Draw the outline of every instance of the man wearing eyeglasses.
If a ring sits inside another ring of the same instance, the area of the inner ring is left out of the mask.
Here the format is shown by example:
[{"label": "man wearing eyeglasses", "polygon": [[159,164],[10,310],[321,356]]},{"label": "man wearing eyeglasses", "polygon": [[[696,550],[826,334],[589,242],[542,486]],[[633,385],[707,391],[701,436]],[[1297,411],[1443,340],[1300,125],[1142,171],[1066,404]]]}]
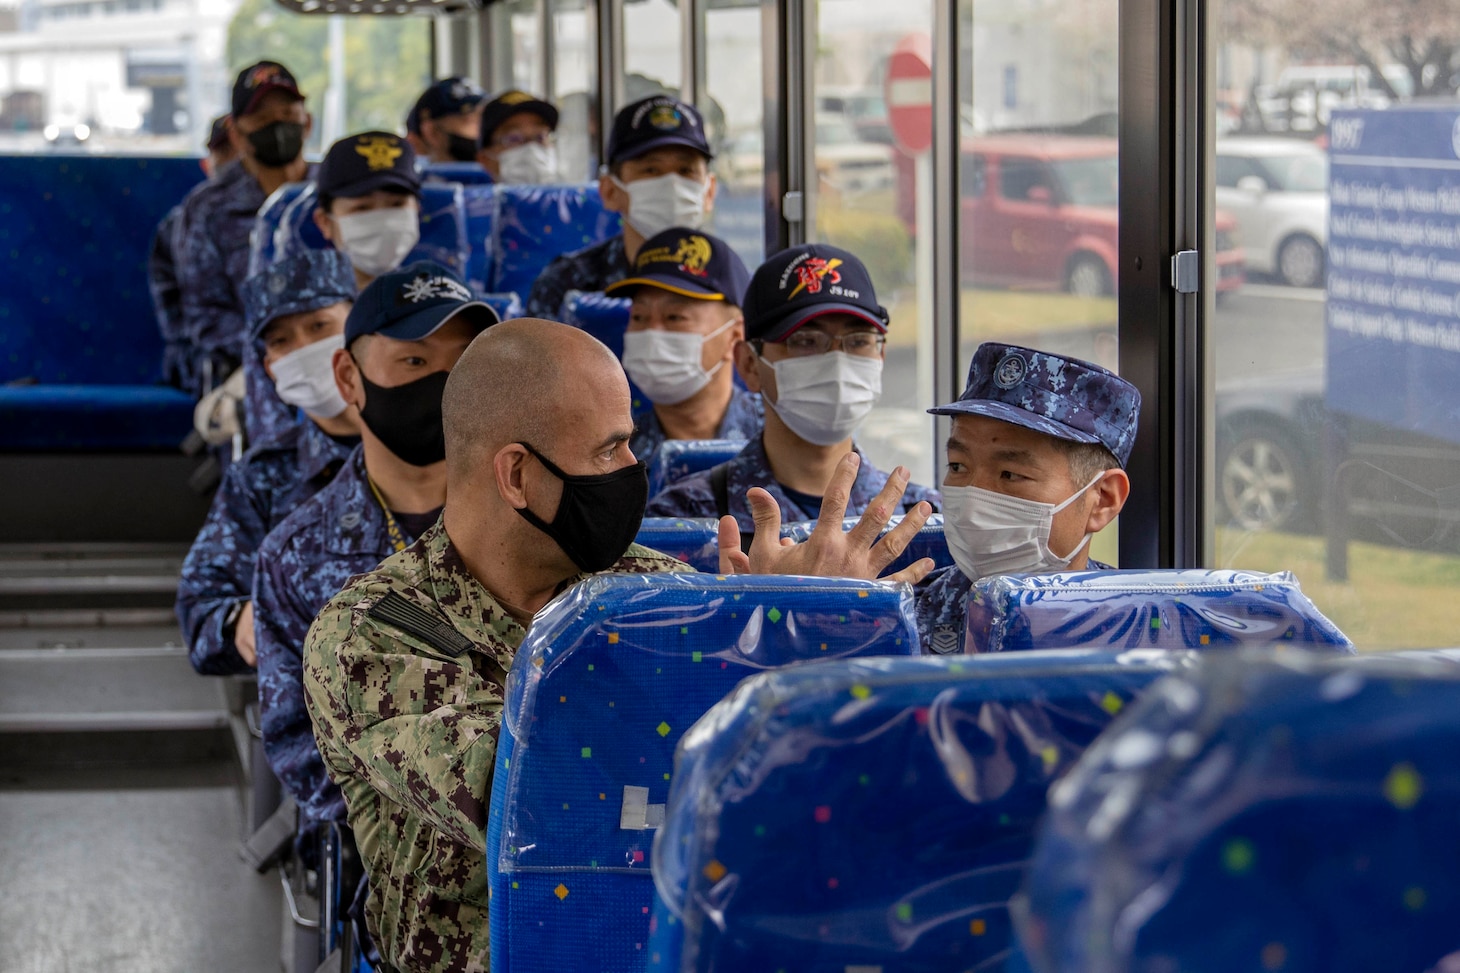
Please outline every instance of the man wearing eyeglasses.
[{"label": "man wearing eyeglasses", "polygon": [[[819,519],[823,495],[840,458],[856,451],[861,462],[845,510],[848,517],[860,516],[888,479],[857,451],[851,436],[880,398],[888,314],[877,302],[869,274],[861,261],[849,252],[824,244],[808,244],[783,251],[767,260],[752,276],[744,306],[746,339],[736,344],[736,367],[750,391],[761,393],[765,408],[764,431],[729,462],[677,482],[648,503],[647,516],[691,517],[734,516],[742,531],[754,530],[754,518],[745,492],[752,487],[763,487],[778,504],[783,522]],[[904,512],[925,499],[938,512],[942,501],[936,490],[910,483],[899,501]]]},{"label": "man wearing eyeglasses", "polygon": [[553,138],[560,114],[552,104],[520,90],[508,90],[492,99],[482,109],[477,155],[477,160],[497,184],[549,184],[562,181]]}]

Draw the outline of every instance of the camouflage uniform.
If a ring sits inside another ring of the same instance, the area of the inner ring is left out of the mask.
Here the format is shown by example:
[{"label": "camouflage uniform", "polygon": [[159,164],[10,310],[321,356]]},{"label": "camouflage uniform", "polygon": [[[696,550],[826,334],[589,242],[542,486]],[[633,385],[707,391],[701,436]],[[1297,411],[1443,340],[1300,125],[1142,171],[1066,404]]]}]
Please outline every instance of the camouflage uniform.
[{"label": "camouflage uniform", "polygon": [[361,448],[355,450],[332,483],[298,508],[267,536],[259,550],[253,590],[259,677],[260,711],[266,757],[287,792],[292,795],[304,816],[312,820],[344,820],[345,806],[339,789],[327,776],[305,707],[301,654],[309,627],[321,608],[351,577],[370,571],[393,552],[382,508],[369,487]]},{"label": "camouflage uniform", "polygon": [[187,343],[183,328],[180,292],[173,250],[173,238],[181,213],[181,205],[172,208],[159,223],[154,235],[148,257],[148,281],[160,334],[164,343],[164,356],[162,364],[163,381],[178,388],[193,389],[197,380],[190,372]]},{"label": "camouflage uniform", "polygon": [[[962,654],[964,650],[966,611],[966,600],[973,583],[955,564],[932,571],[915,589],[915,614],[920,641],[927,654]],[[1109,570],[1110,566],[1090,559],[1085,570]]]},{"label": "camouflage uniform", "polygon": [[562,321],[561,306],[568,291],[573,290],[602,292],[609,284],[627,277],[630,269],[626,257],[622,233],[604,241],[558,257],[548,264],[535,281],[525,306],[526,316]]},{"label": "camouflage uniform", "polygon": [[[730,460],[727,484],[728,512],[735,517],[742,531],[754,530],[754,522],[745,497],[748,489],[757,486],[765,488],[779,504],[783,523],[818,519],[790,499],[772,474],[761,436],[757,435],[737,456]],[[646,513],[650,517],[714,517],[719,515],[709,470],[682,479],[672,484],[649,502]],[[845,516],[858,518],[886,483],[887,475],[878,469],[857,449],[862,461],[850,494]],[[936,490],[909,482],[901,501],[901,511],[906,512],[922,500],[929,501],[935,513],[940,510],[941,498]]]},{"label": "camouflage uniform", "polygon": [[244,366],[247,388],[246,425],[249,442],[263,442],[278,434],[294,420],[291,411],[279,400],[252,342],[247,342],[241,288],[248,275],[251,233],[265,198],[261,185],[237,160],[222,168],[213,180],[200,184],[185,199],[173,232],[172,251],[176,260],[183,340],[187,343],[189,391],[198,396],[206,393],[204,363],[211,360],[213,385],[221,384],[233,367]]},{"label": "camouflage uniform", "polygon": [[[409,548],[353,582],[329,602],[311,627],[304,647],[304,684],[309,712],[330,775],[341,784],[371,889],[366,911],[369,930],[387,963],[407,971],[486,971],[490,966],[485,831],[506,674],[527,631],[470,575],[440,522]],[[690,570],[683,563],[635,544],[610,571],[634,573]],[[411,612],[421,616],[418,626],[400,622]]]},{"label": "camouflage uniform", "polygon": [[[764,422],[764,408],[760,395],[733,384],[730,402],[717,430],[715,438],[734,440],[747,440],[760,435]],[[637,458],[648,461],[666,438],[652,404],[645,402],[646,408],[635,416],[635,431],[630,443],[631,450]]]},{"label": "camouflage uniform", "polygon": [[313,422],[305,420],[289,427],[281,436],[252,448],[240,461],[229,466],[206,520],[185,560],[179,584],[176,610],[195,670],[205,675],[251,672],[222,628],[233,607],[250,599],[254,580],[255,555],[266,534],[331,480],[350,449],[328,436]]}]

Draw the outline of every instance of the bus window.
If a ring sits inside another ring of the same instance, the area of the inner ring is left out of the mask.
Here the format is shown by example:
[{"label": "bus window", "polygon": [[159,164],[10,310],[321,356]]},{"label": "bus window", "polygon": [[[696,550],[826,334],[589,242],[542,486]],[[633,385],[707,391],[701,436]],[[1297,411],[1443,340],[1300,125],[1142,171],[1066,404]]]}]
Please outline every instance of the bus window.
[{"label": "bus window", "polygon": [[[1213,566],[1293,570],[1314,602],[1364,650],[1453,645],[1460,612],[1453,590],[1460,573],[1460,402],[1460,332],[1454,327],[1460,294],[1460,242],[1451,231],[1460,208],[1460,173],[1453,169],[1460,112],[1448,51],[1459,41],[1453,19],[1426,24],[1418,38],[1376,13],[1361,11],[1340,26],[1321,4],[1310,19],[1290,20],[1262,6],[1222,0],[1211,11],[1217,80],[1211,111],[1216,112],[1215,193],[1207,205],[1230,215],[1244,256],[1246,284],[1218,306],[1207,332],[1215,360],[1212,543]],[[1307,60],[1331,37],[1342,36],[1356,63],[1312,64]],[[1389,52],[1421,52],[1403,68]],[[1382,81],[1359,63],[1381,66]],[[1396,104],[1413,93],[1414,105]]]},{"label": "bus window", "polygon": [[747,80],[761,78],[761,15],[758,7],[712,7],[705,11],[705,90],[700,93],[699,107],[709,129],[716,156],[714,168],[719,184],[713,226],[716,233],[726,240],[752,269],[764,259],[764,195],[763,96],[760,85]]},{"label": "bus window", "polygon": [[887,62],[897,44],[910,35],[931,35],[934,13],[929,0],[890,4],[882,0],[820,0],[817,6],[818,52],[814,74],[815,115],[811,126],[815,177],[812,238],[850,250],[868,266],[880,302],[891,314],[880,404],[858,433],[858,444],[879,468],[888,469],[899,462],[911,470],[914,483],[937,484],[931,417],[923,411],[932,405],[930,352],[919,357],[920,312],[931,315],[931,307],[919,308],[919,284],[930,290],[929,281],[917,281],[918,267],[931,268],[931,259],[917,260],[913,207],[901,205],[903,162],[912,176],[911,161],[892,145],[883,93]]},{"label": "bus window", "polygon": [[553,72],[551,98],[559,108],[560,120],[556,135],[560,165],[565,178],[571,182],[595,179],[597,174],[599,137],[598,101],[592,93],[596,88],[596,43],[593,34],[593,21],[583,4],[574,0],[552,0]]},{"label": "bus window", "polygon": [[679,94],[682,70],[681,55],[682,46],[681,7],[666,0],[623,0],[624,84],[625,104],[659,93]]},{"label": "bus window", "polygon": [[[1117,369],[1117,146],[1118,72],[1117,0],[1078,0],[1060,5],[1056,16],[1004,0],[991,4],[960,0],[958,24],[962,172],[960,219],[961,361],[965,369],[980,342],[995,340],[1051,350]],[[1107,528],[1093,538],[1091,557],[1116,565],[1116,530]]]}]

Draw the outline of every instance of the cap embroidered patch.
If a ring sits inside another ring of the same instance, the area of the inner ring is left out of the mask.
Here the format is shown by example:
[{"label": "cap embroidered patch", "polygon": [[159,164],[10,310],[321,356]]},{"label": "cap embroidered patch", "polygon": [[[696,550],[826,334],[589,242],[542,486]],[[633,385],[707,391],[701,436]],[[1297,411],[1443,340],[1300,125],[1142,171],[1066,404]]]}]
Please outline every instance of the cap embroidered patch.
[{"label": "cap embroidered patch", "polygon": [[399,138],[392,136],[371,136],[361,138],[355,146],[355,152],[364,157],[371,171],[389,170],[393,168],[395,162],[404,152]]}]

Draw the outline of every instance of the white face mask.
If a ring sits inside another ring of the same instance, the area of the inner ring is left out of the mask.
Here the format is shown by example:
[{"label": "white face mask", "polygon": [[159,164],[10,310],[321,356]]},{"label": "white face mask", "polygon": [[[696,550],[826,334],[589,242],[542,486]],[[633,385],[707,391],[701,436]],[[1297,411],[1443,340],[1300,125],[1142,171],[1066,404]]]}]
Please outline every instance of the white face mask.
[{"label": "white face mask", "polygon": [[741,319],[736,316],[707,335],[672,332],[658,329],[625,333],[622,365],[631,380],[656,405],[672,405],[686,401],[708,385],[712,378],[724,364],[723,360],[709,370],[704,369],[702,362],[704,343],[722,333]]},{"label": "white face mask", "polygon": [[629,212],[625,218],[634,229],[647,239],[665,230],[677,227],[697,229],[703,225],[705,216],[706,183],[671,173],[663,176],[639,180],[626,184],[615,177],[611,177],[614,184],[630,196]]},{"label": "white face mask", "polygon": [[1089,533],[1065,556],[1056,555],[1049,546],[1053,518],[1105,476],[1103,472],[1060,504],[1050,504],[1013,497],[976,487],[942,487],[945,535],[952,557],[963,574],[971,580],[993,575],[1053,572],[1063,570],[1088,543]]},{"label": "white face mask", "polygon": [[343,334],[328,337],[288,353],[270,365],[277,393],[280,399],[289,405],[298,407],[312,417],[327,419],[337,417],[348,405],[340,395],[333,376],[332,361],[335,351],[344,347]]},{"label": "white face mask", "polygon": [[369,276],[376,277],[396,269],[419,241],[419,212],[415,205],[374,210],[344,215],[335,218],[340,234],[339,248],[349,257],[354,268]]},{"label": "white face mask", "polygon": [[822,446],[834,445],[850,437],[880,399],[883,362],[881,358],[854,356],[838,350],[825,353],[786,359],[772,363],[762,357],[760,361],[775,372],[777,397],[775,402],[765,399],[765,405],[774,411],[791,431],[808,442]]},{"label": "white face mask", "polygon": [[551,184],[560,181],[557,156],[555,146],[534,142],[503,150],[498,157],[499,177],[498,182],[503,184],[524,185]]}]

